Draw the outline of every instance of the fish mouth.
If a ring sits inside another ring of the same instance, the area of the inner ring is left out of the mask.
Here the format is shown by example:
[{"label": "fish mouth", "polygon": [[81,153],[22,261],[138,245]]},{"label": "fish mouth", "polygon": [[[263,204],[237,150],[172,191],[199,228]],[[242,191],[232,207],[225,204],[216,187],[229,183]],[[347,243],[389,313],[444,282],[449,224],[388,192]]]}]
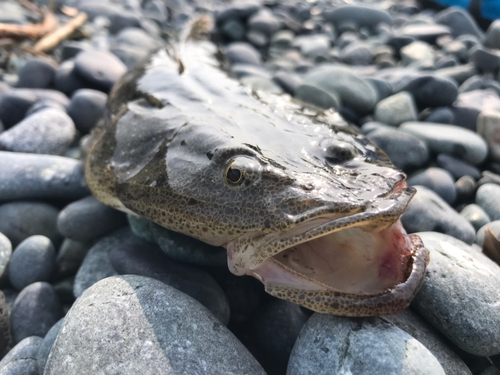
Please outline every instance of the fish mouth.
[{"label": "fish mouth", "polygon": [[[394,314],[404,310],[409,304],[417,292],[423,280],[429,259],[429,253],[418,236],[406,234],[399,219],[414,193],[414,188],[408,188],[403,181],[386,199],[380,199],[377,207],[369,208],[360,213],[343,217],[333,216],[313,219],[301,226],[301,231],[297,228],[268,243],[260,241],[268,249],[274,245],[277,249],[274,254],[239,272],[258,278],[265,286],[265,290],[272,295],[301,305],[317,312],[348,316],[372,316]],[[231,255],[237,254],[234,247],[228,245],[228,256],[230,268],[234,273],[236,263]]]}]

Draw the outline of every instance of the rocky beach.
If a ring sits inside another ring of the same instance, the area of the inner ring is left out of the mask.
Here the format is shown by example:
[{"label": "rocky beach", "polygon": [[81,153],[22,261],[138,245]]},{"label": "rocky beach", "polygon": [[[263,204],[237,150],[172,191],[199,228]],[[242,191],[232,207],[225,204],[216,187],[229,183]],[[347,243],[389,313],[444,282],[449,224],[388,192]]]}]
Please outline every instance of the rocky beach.
[{"label": "rocky beach", "polygon": [[[416,0],[345,1],[335,0],[243,0],[239,1],[165,0],[41,0],[37,2],[0,0],[0,375],[65,375],[70,374],[267,375],[430,375],[500,375],[500,19],[483,28],[463,7],[427,8]],[[407,183],[417,191],[400,220],[406,232],[419,235],[431,255],[423,283],[408,309],[396,315],[355,318],[316,313],[293,303],[270,296],[257,279],[228,272],[226,250],[169,230],[142,217],[108,207],[92,196],[85,179],[85,164],[92,132],[107,113],[108,96],[123,75],[154,52],[175,44],[192,21],[206,17],[205,37],[216,47],[222,70],[255,95],[277,95],[327,111],[334,111],[385,152],[393,164],[407,175]]]}]

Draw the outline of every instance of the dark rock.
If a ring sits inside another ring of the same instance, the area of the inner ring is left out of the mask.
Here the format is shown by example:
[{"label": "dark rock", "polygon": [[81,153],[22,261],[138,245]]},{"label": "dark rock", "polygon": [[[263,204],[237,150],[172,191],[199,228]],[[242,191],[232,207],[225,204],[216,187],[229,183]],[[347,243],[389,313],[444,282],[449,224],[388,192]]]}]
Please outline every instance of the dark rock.
[{"label": "dark rock", "polygon": [[160,281],[177,289],[192,297],[209,309],[224,325],[227,325],[229,318],[229,305],[226,297],[220,287],[207,272],[198,268],[172,260],[156,245],[151,244],[136,237],[118,245],[110,251],[109,256],[111,264],[118,274],[131,274],[150,277]]},{"label": "dark rock", "polygon": [[470,176],[477,180],[481,177],[480,170],[473,166],[459,159],[453,157],[446,154],[439,154],[437,157],[437,164],[442,168],[446,170],[456,179],[458,179],[466,175]]},{"label": "dark rock", "polygon": [[486,35],[484,42],[484,46],[488,48],[496,49],[500,49],[500,20],[493,21],[487,30]]},{"label": "dark rock", "polygon": [[107,95],[97,90],[83,89],[76,91],[73,95],[67,110],[68,114],[73,120],[78,130],[84,133],[89,133],[103,115],[107,99]]},{"label": "dark rock", "polygon": [[56,224],[58,212],[56,208],[46,203],[30,202],[13,202],[11,203],[6,203],[0,206],[0,232],[7,236],[14,247],[27,238],[31,236],[40,234],[46,236],[54,243],[59,243],[60,235],[57,230]]},{"label": "dark rock", "polygon": [[46,282],[36,282],[28,286],[21,291],[17,297],[12,310],[11,315],[12,331],[14,342],[18,343],[27,337],[32,336],[37,336],[44,337],[50,329],[63,315],[62,308],[59,299],[52,286]]},{"label": "dark rock", "polygon": [[[411,170],[420,167],[426,163],[429,157],[429,153],[426,144],[418,138],[410,134],[391,128],[383,127],[370,132],[368,137],[384,151],[389,157],[395,166],[405,171]],[[366,131],[366,124],[362,126]]]},{"label": "dark rock", "polygon": [[470,176],[464,176],[456,180],[455,185],[457,193],[457,201],[468,201],[474,197],[478,186],[474,178]]},{"label": "dark rock", "polygon": [[76,56],[74,68],[76,73],[84,79],[97,87],[103,91],[108,92],[118,80],[126,71],[125,65],[115,56],[109,52],[99,51],[84,51]]},{"label": "dark rock", "polygon": [[487,76],[473,76],[461,84],[459,88],[459,93],[467,92],[475,90],[480,90],[491,89],[496,92],[499,97],[500,95],[500,83]]},{"label": "dark rock", "polygon": [[70,95],[76,91],[88,87],[93,86],[85,80],[76,73],[75,68],[75,64],[74,60],[67,60],[61,64],[54,78],[54,87],[65,94]]},{"label": "dark rock", "polygon": [[0,119],[6,128],[10,127],[21,121],[24,117],[26,112],[38,99],[35,94],[28,90],[10,90],[0,96]]},{"label": "dark rock", "polygon": [[325,20],[334,24],[335,28],[341,32],[351,28],[358,29],[364,27],[373,30],[380,24],[383,23],[392,26],[393,20],[390,14],[386,11],[365,5],[358,4],[360,5],[340,5],[332,8],[331,10],[323,12],[322,16]]},{"label": "dark rock", "polygon": [[476,195],[476,203],[483,208],[493,221],[500,220],[500,186],[496,184],[492,183],[486,183],[478,188]]},{"label": "dark rock", "polygon": [[85,181],[81,162],[73,159],[59,156],[26,154],[22,153],[6,152],[0,151],[0,201],[19,199],[42,199],[46,198],[67,199],[75,199],[80,198],[89,194]]},{"label": "dark rock", "polygon": [[472,35],[480,39],[485,35],[478,26],[475,21],[469,13],[461,8],[457,7],[450,7],[436,14],[434,18],[437,23],[447,26],[451,29],[451,33],[454,38],[456,38],[462,35]]},{"label": "dark rock", "polygon": [[17,246],[10,260],[8,268],[10,282],[17,290],[21,290],[33,283],[39,281],[49,281],[51,278],[56,268],[56,252],[49,238],[40,235],[36,235],[27,238]]},{"label": "dark rock", "polygon": [[240,22],[235,20],[230,19],[222,25],[221,30],[223,34],[231,40],[234,41],[240,41],[244,39],[246,30],[245,29],[244,25]]},{"label": "dark rock", "polygon": [[457,126],[423,122],[407,122],[400,125],[400,130],[415,135],[424,141],[427,145],[430,151],[436,154],[441,153],[445,153],[459,158],[473,165],[479,165],[484,161],[487,155],[487,143],[476,133],[471,131]]},{"label": "dark rock", "polygon": [[489,216],[481,207],[476,204],[470,204],[461,209],[460,215],[467,219],[474,227],[477,231],[482,227],[490,222],[491,220]]},{"label": "dark rock", "polygon": [[[195,374],[203,372],[225,374],[266,374],[258,363],[238,340],[203,306],[191,298],[159,281],[142,276],[128,275],[109,278],[101,281],[87,290],[73,306],[67,315],[48,359],[45,369],[44,375],[87,373],[105,375],[118,366],[117,372],[127,374],[154,373],[159,375],[176,373],[181,374]],[[72,358],[71,362],[67,360],[69,354]]]},{"label": "dark rock", "polygon": [[29,153],[60,155],[65,153],[69,148],[76,134],[76,130],[72,120],[65,112],[57,109],[46,109],[30,115],[14,126],[0,134],[0,150]]},{"label": "dark rock", "polygon": [[453,80],[435,75],[427,74],[418,74],[420,75],[409,76],[395,84],[394,87],[394,92],[405,91],[411,92],[417,104],[421,108],[428,108],[444,107],[450,105],[456,100],[458,93],[458,86]]},{"label": "dark rock", "polygon": [[57,224],[59,232],[66,237],[76,241],[89,241],[100,237],[105,234],[126,225],[126,218],[123,213],[105,205],[92,196],[89,196],[74,202],[65,207],[59,214]]},{"label": "dark rock", "polygon": [[405,332],[386,320],[379,318],[356,319],[316,313],[307,322],[301,332],[292,352],[288,366],[287,375],[315,374],[319,375],[334,374],[354,374],[359,375],[378,374],[407,374],[420,375],[429,374],[444,375],[445,373],[438,361],[422,344]]},{"label": "dark rock", "polygon": [[391,84],[389,82],[379,79],[368,77],[364,79],[370,84],[371,84],[378,94],[378,100],[381,100],[393,95],[393,88]]},{"label": "dark rock", "polygon": [[433,231],[447,234],[463,241],[469,244],[473,243],[475,236],[475,231],[472,225],[466,219],[461,216],[441,198],[431,190],[423,186],[416,186],[417,193],[410,202],[406,211],[401,218],[404,227],[408,233],[413,233],[421,231]]},{"label": "dark rock", "polygon": [[347,64],[357,66],[355,65],[362,66],[371,65],[373,58],[372,53],[368,45],[364,43],[360,42],[353,42],[341,50],[339,56],[342,61]]},{"label": "dark rock", "polygon": [[433,123],[450,124],[454,121],[454,116],[453,111],[446,107],[441,107],[443,108],[437,108],[430,113],[429,116],[426,117],[424,121]]},{"label": "dark rock", "polygon": [[61,60],[64,61],[72,59],[82,51],[86,51],[92,49],[92,46],[90,42],[86,40],[80,40],[76,41],[72,40],[66,40],[61,43]]},{"label": "dark rock", "polygon": [[286,92],[293,96],[298,88],[303,82],[302,78],[298,75],[294,73],[283,71],[277,71],[273,76],[273,80]]},{"label": "dark rock", "polygon": [[64,239],[64,240],[57,254],[57,277],[61,278],[62,277],[71,276],[75,274],[83,261],[91,246],[91,244],[89,243],[74,241],[70,239]]},{"label": "dark rock", "polygon": [[412,303],[412,307],[445,336],[461,349],[474,355],[485,356],[500,354],[500,343],[496,338],[500,333],[500,307],[493,302],[500,298],[500,270],[498,265],[466,244],[452,237],[439,233],[427,232],[418,234],[429,250],[432,261],[428,266],[422,287]]},{"label": "dark rock", "polygon": [[46,59],[39,57],[30,57],[19,70],[18,73],[19,79],[17,85],[18,87],[29,88],[48,88],[51,84],[56,73],[57,67],[54,63]]},{"label": "dark rock", "polygon": [[63,323],[64,319],[60,319],[56,324],[54,324],[45,336],[40,344],[38,352],[37,357],[36,356],[39,371],[39,375],[43,375],[46,363],[51,349],[59,333],[61,327]]},{"label": "dark rock", "polygon": [[280,22],[268,8],[262,8],[261,10],[253,14],[248,20],[247,26],[252,29],[260,32],[269,37],[279,30],[280,26]]},{"label": "dark rock", "polygon": [[408,178],[407,182],[409,186],[422,185],[432,190],[442,198],[449,204],[453,204],[456,199],[456,193],[453,176],[447,171],[440,168],[431,167]]},{"label": "dark rock", "polygon": [[0,362],[0,374],[4,375],[39,375],[37,360],[37,355],[43,338],[36,336],[32,336],[26,338],[17,344]]},{"label": "dark rock", "polygon": [[488,49],[481,47],[477,47],[471,56],[470,60],[474,65],[480,73],[495,73],[500,66],[500,52],[498,51]]},{"label": "dark rock", "polygon": [[302,84],[296,88],[294,98],[301,101],[323,109],[327,109],[332,108],[336,110],[340,109],[340,100],[336,94],[332,92],[327,92],[322,89],[315,86],[310,85],[306,84]]}]

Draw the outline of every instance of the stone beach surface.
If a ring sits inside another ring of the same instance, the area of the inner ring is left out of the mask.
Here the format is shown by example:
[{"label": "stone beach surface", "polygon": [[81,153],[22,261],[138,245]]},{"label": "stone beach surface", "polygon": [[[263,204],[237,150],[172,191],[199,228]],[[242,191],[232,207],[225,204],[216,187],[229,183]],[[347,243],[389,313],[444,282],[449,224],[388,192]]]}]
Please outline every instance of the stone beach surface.
[{"label": "stone beach surface", "polygon": [[[451,7],[443,10],[425,9],[417,0],[345,2],[338,0],[203,1],[137,0],[122,1],[58,0],[54,12],[61,25],[69,21],[68,8],[89,15],[86,24],[45,55],[35,56],[16,46],[0,50],[0,375],[139,374],[329,375],[333,374],[446,375],[500,375],[500,265],[484,254],[500,254],[500,20],[482,30],[466,9]],[[212,39],[219,47],[228,73],[252,89],[285,95],[326,110],[334,109],[384,151],[417,191],[401,220],[408,233],[418,233],[432,256],[422,287],[407,311],[390,317],[350,318],[316,313],[266,294],[262,285],[252,278],[233,276],[227,269],[226,251],[163,228],[145,219],[109,208],[92,197],[84,179],[83,162],[88,145],[88,136],[103,117],[109,92],[124,73],[161,46],[198,13],[213,15]],[[0,23],[24,25],[41,20],[39,15],[13,0],[0,0]]]}]

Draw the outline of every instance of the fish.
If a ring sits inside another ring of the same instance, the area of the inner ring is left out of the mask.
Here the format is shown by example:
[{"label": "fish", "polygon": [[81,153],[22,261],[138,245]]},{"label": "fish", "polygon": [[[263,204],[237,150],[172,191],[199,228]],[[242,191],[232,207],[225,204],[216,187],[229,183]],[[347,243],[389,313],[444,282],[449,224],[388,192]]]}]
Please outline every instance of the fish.
[{"label": "fish", "polygon": [[318,312],[347,316],[375,316],[399,313],[409,305],[423,281],[430,254],[418,236],[406,233],[399,220],[416,190],[407,186],[404,173],[393,166],[385,153],[351,126],[335,111],[318,109],[293,100],[287,96],[255,91],[242,85],[224,70],[220,50],[208,40],[185,41],[181,49],[163,48],[124,75],[111,92],[104,120],[94,132],[85,167],[86,181],[94,196],[105,204],[125,212],[142,216],[166,228],[226,249],[229,270],[236,275],[250,275],[261,281],[268,293]]}]

